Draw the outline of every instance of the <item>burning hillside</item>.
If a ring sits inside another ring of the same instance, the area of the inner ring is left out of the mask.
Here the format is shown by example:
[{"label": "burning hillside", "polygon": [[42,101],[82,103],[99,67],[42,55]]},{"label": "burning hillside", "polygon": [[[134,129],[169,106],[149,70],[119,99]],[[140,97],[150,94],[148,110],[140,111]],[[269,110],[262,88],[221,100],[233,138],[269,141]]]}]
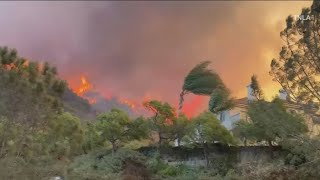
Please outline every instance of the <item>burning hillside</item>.
[{"label": "burning hillside", "polygon": [[75,93],[79,96],[83,97],[84,94],[89,91],[93,88],[92,84],[88,82],[87,78],[85,76],[81,76],[81,86],[75,89],[74,90]]},{"label": "burning hillside", "polygon": [[[136,116],[136,115],[147,114],[146,110],[143,106],[143,102],[151,100],[153,98],[149,94],[144,96],[141,100],[137,100],[125,98],[117,96],[103,96],[101,91],[98,91],[95,87],[86,76],[82,75],[79,79],[80,84],[76,86],[71,88],[75,94],[87,100],[95,110],[99,112],[111,110],[109,109],[114,108],[118,108],[122,109],[126,111],[130,114]],[[190,118],[198,114],[201,106],[205,101],[205,98],[200,96],[190,96],[186,101],[182,111],[185,114]]]},{"label": "burning hillside", "polygon": [[[142,104],[142,100],[140,103],[139,101],[125,98],[113,96],[109,97],[109,96],[106,97],[102,95],[104,93],[102,93],[95,88],[95,87],[86,76],[82,75],[79,79],[81,84],[74,87],[71,87],[74,93],[86,100],[90,103],[93,108],[94,109],[99,112],[111,110],[109,109],[114,108],[119,108],[124,110],[128,112],[129,114],[134,115],[138,115],[145,114],[145,110]],[[146,100],[149,98],[144,98],[142,99]]]},{"label": "burning hillside", "polygon": [[[126,111],[131,115],[135,116],[144,114],[148,113],[142,103],[153,99],[151,95],[147,94],[143,97],[138,99],[131,99],[118,96],[111,96],[107,92],[108,96],[104,96],[102,91],[97,89],[87,76],[81,75],[78,79],[78,83],[70,83],[74,86],[71,87],[72,91],[79,96],[88,101],[91,105],[93,109],[99,112],[107,111],[113,108],[118,108],[122,109]],[[191,96],[187,98],[182,111],[189,118],[193,117],[198,114],[201,106],[205,102],[205,98],[200,96]],[[179,106],[174,107],[177,109]]]},{"label": "burning hillside", "polygon": [[73,88],[73,91],[79,96],[87,100],[90,104],[94,104],[98,101],[95,98],[91,97],[88,96],[87,93],[93,90],[93,85],[88,81],[86,77],[82,75],[80,78],[81,82],[80,86],[76,88]]}]

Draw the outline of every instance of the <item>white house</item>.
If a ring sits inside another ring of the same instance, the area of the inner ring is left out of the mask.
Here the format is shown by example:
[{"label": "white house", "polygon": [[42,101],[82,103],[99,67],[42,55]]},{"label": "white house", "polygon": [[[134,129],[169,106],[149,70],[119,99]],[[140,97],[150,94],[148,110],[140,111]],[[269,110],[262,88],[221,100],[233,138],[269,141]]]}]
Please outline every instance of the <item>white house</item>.
[{"label": "white house", "polygon": [[[250,85],[248,85],[247,88],[247,97],[242,98],[238,99],[235,100],[235,107],[230,110],[225,111],[217,115],[218,118],[221,122],[228,130],[232,130],[235,126],[235,123],[241,120],[248,121],[249,119],[248,114],[247,116],[248,102],[256,100],[254,96],[252,94],[252,90]],[[316,135],[320,134],[320,116],[318,112],[318,109],[314,108],[308,109],[308,113],[306,113],[305,108],[294,102],[290,101],[290,99],[287,93],[283,90],[279,90],[279,98],[283,100],[285,105],[290,112],[296,112],[302,114],[305,118],[306,123],[308,126],[311,135]]]}]

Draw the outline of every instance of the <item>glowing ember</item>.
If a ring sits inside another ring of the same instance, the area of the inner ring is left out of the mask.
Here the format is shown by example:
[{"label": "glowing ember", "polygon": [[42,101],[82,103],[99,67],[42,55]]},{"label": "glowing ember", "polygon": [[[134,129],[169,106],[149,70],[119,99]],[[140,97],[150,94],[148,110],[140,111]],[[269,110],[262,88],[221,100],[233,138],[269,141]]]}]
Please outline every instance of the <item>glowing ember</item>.
[{"label": "glowing ember", "polygon": [[134,104],[134,102],[127,99],[123,99],[125,100],[120,100],[121,103],[124,104],[128,105],[131,109],[135,109],[136,105],[137,106],[135,102]]},{"label": "glowing ember", "polygon": [[144,106],[143,105],[140,101],[138,101],[127,99],[119,98],[118,102],[119,101],[122,104],[129,106],[131,109],[132,110],[135,112],[141,112],[145,110]]},{"label": "glowing ember", "polygon": [[90,104],[94,104],[98,101],[97,100],[92,98],[93,99],[87,98],[87,99]]}]

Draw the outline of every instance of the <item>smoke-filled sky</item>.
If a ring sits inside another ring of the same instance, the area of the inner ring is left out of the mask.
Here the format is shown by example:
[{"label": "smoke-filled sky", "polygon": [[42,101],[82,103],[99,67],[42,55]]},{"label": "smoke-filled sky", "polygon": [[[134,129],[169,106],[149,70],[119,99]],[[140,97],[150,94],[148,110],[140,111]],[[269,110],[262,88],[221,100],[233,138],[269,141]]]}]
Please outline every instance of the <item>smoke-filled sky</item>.
[{"label": "smoke-filled sky", "polygon": [[291,2],[287,1],[257,2],[234,1],[224,2],[204,1],[206,2],[187,1],[141,2],[82,1],[76,2],[37,2],[0,2],[0,45],[16,48],[21,55],[28,58],[41,61],[47,61],[57,66],[61,76],[69,81],[71,85],[75,85],[79,80],[80,75],[86,75],[95,86],[97,90],[106,95],[118,96],[127,98],[136,99],[147,96],[177,104],[184,77],[192,67],[204,60],[212,61],[211,68],[218,72],[236,97],[246,96],[246,86],[249,82],[251,74],[256,74],[267,96],[270,97],[277,93],[278,87],[272,80],[268,73],[271,59],[276,56],[280,49],[282,41],[279,35],[285,24],[285,18],[290,14],[299,14],[302,8],[310,6],[312,2]]}]

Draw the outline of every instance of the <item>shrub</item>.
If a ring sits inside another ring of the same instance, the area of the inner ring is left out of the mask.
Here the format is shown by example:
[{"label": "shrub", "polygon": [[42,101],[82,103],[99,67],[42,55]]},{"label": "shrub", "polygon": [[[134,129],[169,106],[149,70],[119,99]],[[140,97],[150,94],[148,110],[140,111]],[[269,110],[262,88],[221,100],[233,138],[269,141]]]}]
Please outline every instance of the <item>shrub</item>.
[{"label": "shrub", "polygon": [[50,158],[40,158],[34,159],[29,162],[27,162],[23,159],[18,157],[5,157],[7,158],[2,158],[0,161],[0,179],[6,179],[23,180],[48,179],[54,176],[62,176],[64,175],[65,165],[63,162],[57,161],[51,161]]},{"label": "shrub", "polygon": [[133,160],[129,159],[127,159],[126,161],[125,159],[123,170],[123,179],[128,180],[148,180],[150,179],[150,175],[148,170],[147,169],[145,165],[140,162],[137,162]]},{"label": "shrub", "polygon": [[135,151],[129,150],[119,149],[116,153],[112,154],[111,152],[107,151],[94,152],[90,154],[84,155],[77,157],[69,167],[69,176],[70,176],[76,179],[76,177],[86,177],[93,180],[97,177],[96,179],[107,179],[111,177],[112,180],[114,180],[121,177],[121,174],[125,175],[132,174],[133,170],[135,172],[137,177],[141,176],[142,177],[148,177],[148,172],[146,167],[144,163],[146,159],[143,155]]}]

